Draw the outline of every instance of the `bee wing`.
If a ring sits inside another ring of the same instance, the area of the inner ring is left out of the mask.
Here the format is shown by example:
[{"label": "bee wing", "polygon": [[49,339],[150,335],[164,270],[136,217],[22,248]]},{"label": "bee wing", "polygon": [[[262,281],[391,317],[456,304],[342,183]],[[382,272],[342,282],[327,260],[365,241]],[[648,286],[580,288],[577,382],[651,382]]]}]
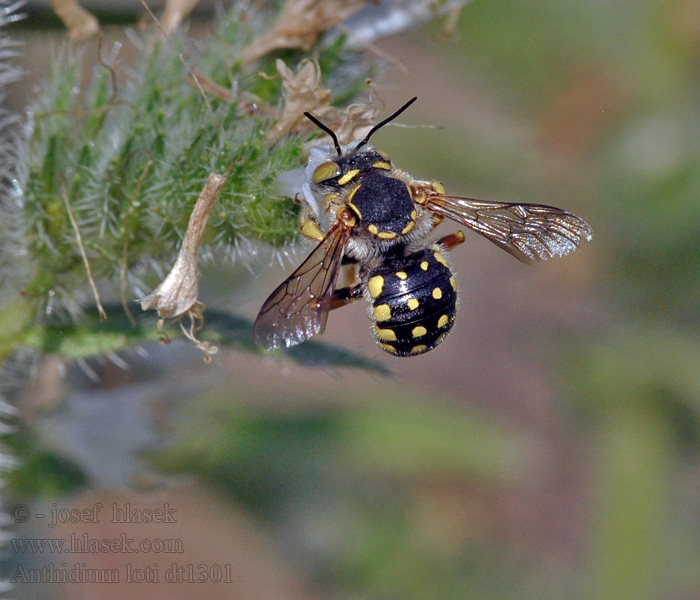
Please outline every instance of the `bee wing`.
[{"label": "bee wing", "polygon": [[427,206],[432,211],[455,221],[482,235],[524,263],[542,261],[557,256],[563,256],[577,249],[583,239],[588,240],[592,239],[592,230],[588,223],[574,214],[552,206],[533,204],[516,204],[492,202],[458,197],[429,192]]},{"label": "bee wing", "polygon": [[330,306],[345,247],[349,238],[351,229],[339,221],[331,228],[326,236],[289,278],[284,281],[267,299],[260,310],[254,326],[254,337],[255,343],[268,349],[294,346],[324,331]]}]

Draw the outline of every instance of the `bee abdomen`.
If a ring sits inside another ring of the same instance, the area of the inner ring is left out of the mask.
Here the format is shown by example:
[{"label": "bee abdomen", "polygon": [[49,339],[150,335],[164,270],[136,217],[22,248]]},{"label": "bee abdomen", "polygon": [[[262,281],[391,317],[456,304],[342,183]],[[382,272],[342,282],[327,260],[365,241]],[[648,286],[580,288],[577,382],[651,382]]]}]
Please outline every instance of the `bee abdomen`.
[{"label": "bee abdomen", "polygon": [[421,354],[432,349],[440,343],[452,328],[456,314],[457,300],[456,283],[449,266],[437,247],[433,246],[415,252],[404,257],[391,258],[372,271],[369,276],[367,286],[372,302],[373,331],[382,349],[398,356],[409,356]]}]

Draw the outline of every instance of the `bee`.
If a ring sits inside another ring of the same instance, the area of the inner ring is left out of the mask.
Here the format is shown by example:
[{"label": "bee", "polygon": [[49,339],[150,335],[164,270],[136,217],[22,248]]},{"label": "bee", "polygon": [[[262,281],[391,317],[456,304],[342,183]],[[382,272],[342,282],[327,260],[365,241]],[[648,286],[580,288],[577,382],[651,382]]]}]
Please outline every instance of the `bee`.
[{"label": "bee", "polygon": [[[445,217],[480,234],[525,264],[574,252],[583,239],[590,240],[593,232],[586,221],[567,211],[547,205],[492,202],[448,195],[440,182],[419,180],[394,165],[387,155],[368,143],[374,133],[406,110],[417,98],[413,98],[390,116],[374,126],[364,138],[341,147],[335,132],[309,112],[303,114],[330,137],[334,145],[312,148],[296,200],[301,204],[300,228],[303,235],[317,242],[317,246],[294,272],[265,300],[254,325],[254,342],[268,349],[294,346],[324,331],[330,311],[363,297],[368,301],[372,329],[381,349],[397,356],[415,356],[434,349],[453,328],[458,302],[456,281],[445,253],[465,240],[461,230],[431,242],[427,238]],[[351,272],[351,285],[337,289],[338,278],[345,264]]]}]

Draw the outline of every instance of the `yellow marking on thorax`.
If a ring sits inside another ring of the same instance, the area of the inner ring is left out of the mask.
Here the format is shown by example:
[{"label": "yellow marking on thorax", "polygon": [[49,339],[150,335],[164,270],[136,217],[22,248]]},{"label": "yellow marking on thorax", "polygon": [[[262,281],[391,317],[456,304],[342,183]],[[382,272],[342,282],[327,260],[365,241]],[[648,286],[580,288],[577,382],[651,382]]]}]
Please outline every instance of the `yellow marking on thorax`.
[{"label": "yellow marking on thorax", "polygon": [[391,167],[390,163],[382,161],[378,161],[374,163],[373,162],[372,167],[385,170],[391,170],[392,167]]},{"label": "yellow marking on thorax", "polygon": [[359,209],[355,204],[350,201],[346,203],[348,207],[349,208],[356,214],[358,218],[362,219],[362,217],[361,213]]},{"label": "yellow marking on thorax", "polygon": [[402,229],[401,234],[404,235],[408,233],[412,230],[415,225],[415,221],[412,220]]},{"label": "yellow marking on thorax", "polygon": [[353,169],[349,171],[344,175],[338,179],[338,184],[342,186],[351,181],[360,171],[359,169]]},{"label": "yellow marking on thorax", "polygon": [[389,240],[397,237],[397,233],[391,232],[379,231],[379,232],[375,234],[381,239]]},{"label": "yellow marking on thorax", "polygon": [[348,201],[351,201],[356,193],[360,188],[361,184],[357,183],[349,192],[347,197]]},{"label": "yellow marking on thorax", "polygon": [[422,261],[420,264],[420,268],[425,271],[427,271],[429,267],[429,265],[428,261]]}]

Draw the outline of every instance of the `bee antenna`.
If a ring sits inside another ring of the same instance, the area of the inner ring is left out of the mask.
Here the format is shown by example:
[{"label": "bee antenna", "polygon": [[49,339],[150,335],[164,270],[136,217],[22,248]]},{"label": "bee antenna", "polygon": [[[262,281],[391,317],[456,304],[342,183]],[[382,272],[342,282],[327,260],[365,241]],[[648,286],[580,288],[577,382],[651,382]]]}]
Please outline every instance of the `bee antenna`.
[{"label": "bee antenna", "polygon": [[302,113],[311,121],[322,130],[330,136],[333,142],[339,158],[342,156],[342,151],[335,132],[313,115],[308,112]]},{"label": "bee antenna", "polygon": [[374,133],[385,125],[390,122],[396,118],[401,114],[417,100],[417,97],[413,97],[394,113],[376,125],[370,130],[366,136],[355,148],[359,148],[368,143],[369,139]]}]

